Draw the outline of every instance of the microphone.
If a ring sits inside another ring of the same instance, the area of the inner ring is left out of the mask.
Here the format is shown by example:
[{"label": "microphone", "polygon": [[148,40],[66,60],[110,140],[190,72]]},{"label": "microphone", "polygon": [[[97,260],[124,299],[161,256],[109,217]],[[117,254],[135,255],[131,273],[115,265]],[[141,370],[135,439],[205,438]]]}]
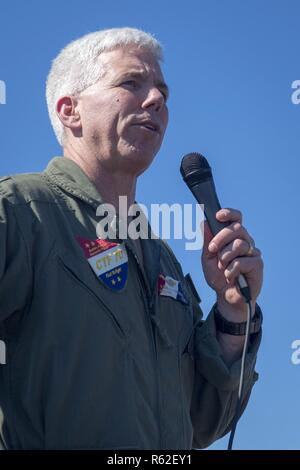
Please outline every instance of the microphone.
[{"label": "microphone", "polygon": [[[216,214],[221,208],[217,195],[211,169],[205,157],[198,153],[191,153],[184,156],[181,163],[180,170],[183,179],[193,194],[199,204],[204,205],[204,213],[212,234],[215,235],[224,228],[231,224],[228,222],[221,222],[216,219]],[[237,280],[237,284],[242,295],[246,302],[250,302],[251,298],[250,289],[244,276],[240,274]]]}]

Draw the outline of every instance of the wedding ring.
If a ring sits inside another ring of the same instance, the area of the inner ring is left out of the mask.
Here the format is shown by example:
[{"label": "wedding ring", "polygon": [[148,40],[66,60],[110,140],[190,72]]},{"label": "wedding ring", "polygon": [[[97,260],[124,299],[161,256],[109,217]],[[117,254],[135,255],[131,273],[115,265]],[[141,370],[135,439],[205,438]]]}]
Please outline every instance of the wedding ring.
[{"label": "wedding ring", "polygon": [[253,256],[254,251],[255,249],[253,245],[252,246],[251,242],[248,241],[249,247],[248,252],[247,250],[246,256]]}]

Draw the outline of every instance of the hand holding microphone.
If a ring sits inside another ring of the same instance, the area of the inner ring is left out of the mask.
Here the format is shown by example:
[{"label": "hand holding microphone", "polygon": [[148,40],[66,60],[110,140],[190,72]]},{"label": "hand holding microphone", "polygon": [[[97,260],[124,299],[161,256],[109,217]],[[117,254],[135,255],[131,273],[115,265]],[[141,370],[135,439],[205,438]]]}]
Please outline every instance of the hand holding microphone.
[{"label": "hand holding microphone", "polygon": [[202,256],[203,271],[207,282],[217,292],[219,308],[229,321],[242,321],[241,315],[246,316],[245,300],[251,302],[253,307],[261,289],[262,281],[263,264],[259,250],[254,247],[254,241],[242,224],[242,215],[238,210],[230,209],[222,209],[217,196],[210,166],[205,158],[197,153],[192,153],[185,156],[182,161],[180,170],[184,180],[194,195],[199,204],[203,204],[206,220],[204,227],[204,244]]},{"label": "hand holding microphone", "polygon": [[[214,311],[216,324],[221,325],[222,337],[218,336],[219,344],[223,343],[222,353],[224,358],[236,360],[239,356],[231,353],[235,349],[239,350],[241,343],[239,338],[237,342],[234,335],[245,338],[242,351],[240,377],[237,402],[228,445],[228,450],[232,449],[233,441],[238,420],[241,413],[243,396],[245,366],[251,330],[251,312],[254,313],[256,300],[262,285],[263,263],[258,249],[254,247],[254,243],[247,231],[242,225],[242,215],[239,211],[232,209],[221,209],[219,201],[217,196],[210,166],[205,158],[197,153],[192,153],[185,156],[182,161],[180,170],[184,180],[200,205],[204,205],[204,211],[207,221],[204,226],[204,243],[202,257],[203,270],[207,283],[217,292],[217,304],[218,312]],[[246,315],[246,323],[243,322],[243,315]],[[254,326],[252,331],[256,331]]]}]

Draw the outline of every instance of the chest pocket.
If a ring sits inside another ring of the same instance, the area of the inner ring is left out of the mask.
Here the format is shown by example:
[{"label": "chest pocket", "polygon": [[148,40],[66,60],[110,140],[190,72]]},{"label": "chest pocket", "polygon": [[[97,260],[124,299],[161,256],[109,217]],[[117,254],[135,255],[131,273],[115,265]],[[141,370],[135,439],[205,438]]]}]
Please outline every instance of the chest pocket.
[{"label": "chest pocket", "polygon": [[74,256],[64,253],[59,252],[55,254],[55,261],[63,274],[62,278],[61,292],[65,288],[71,289],[68,295],[64,291],[61,299],[69,298],[68,305],[75,310],[85,312],[88,310],[88,314],[92,316],[100,317],[104,315],[114,327],[115,333],[123,340],[130,335],[126,323],[122,320],[122,316],[118,315],[118,310],[116,307],[120,301],[120,292],[109,292],[108,288],[102,285],[101,281],[97,279],[91,268],[86,260],[82,258],[78,258],[74,259]]},{"label": "chest pocket", "polygon": [[181,290],[180,295],[174,297],[167,290],[158,292],[158,316],[160,320],[161,328],[166,332],[170,342],[179,352],[183,352],[193,332],[193,315],[191,299],[188,291],[184,283],[178,279],[179,283],[178,289]]},{"label": "chest pocket", "polygon": [[181,288],[184,296],[187,301],[186,305],[178,299],[176,299],[158,294],[159,314],[166,329],[169,333],[170,339],[180,354],[188,350],[193,355],[193,345],[191,341],[193,336],[194,328],[203,315],[199,304],[201,300],[194,285],[190,274],[184,276],[182,271],[181,266],[173,252],[167,243],[163,241],[163,248],[161,258],[161,271],[164,275],[168,275],[180,282]]}]

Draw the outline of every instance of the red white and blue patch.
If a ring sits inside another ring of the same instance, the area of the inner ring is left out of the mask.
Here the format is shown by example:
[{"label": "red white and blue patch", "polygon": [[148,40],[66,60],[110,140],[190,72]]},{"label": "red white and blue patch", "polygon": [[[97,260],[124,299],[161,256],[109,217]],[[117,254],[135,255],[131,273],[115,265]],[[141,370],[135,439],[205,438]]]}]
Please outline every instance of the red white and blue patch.
[{"label": "red white and blue patch", "polygon": [[120,244],[101,239],[91,240],[80,237],[76,237],[76,238],[82,249],[86,258],[88,261],[91,267],[99,279],[108,287],[113,290],[121,290],[125,286],[128,274],[128,258],[126,249],[124,243]]},{"label": "red white and blue patch", "polygon": [[186,305],[189,303],[184,294],[182,288],[180,281],[178,281],[169,276],[165,276],[162,274],[159,275],[158,284],[158,291],[159,295],[164,296],[171,297],[176,300],[177,300]]}]

